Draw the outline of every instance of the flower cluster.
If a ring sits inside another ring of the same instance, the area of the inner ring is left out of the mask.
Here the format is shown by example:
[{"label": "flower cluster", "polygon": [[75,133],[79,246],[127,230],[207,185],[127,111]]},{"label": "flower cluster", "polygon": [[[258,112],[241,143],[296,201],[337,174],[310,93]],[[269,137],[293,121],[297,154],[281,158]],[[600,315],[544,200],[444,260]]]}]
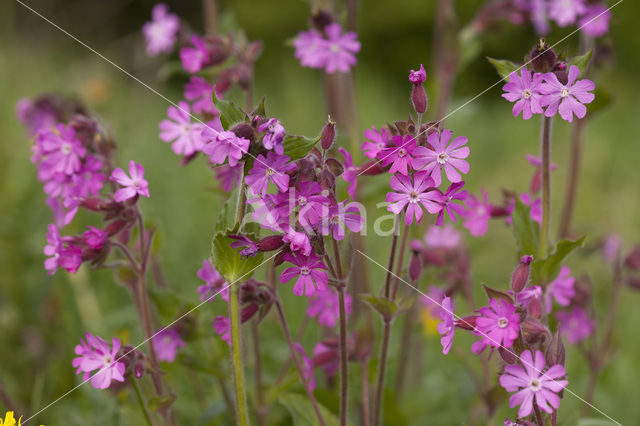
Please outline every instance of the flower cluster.
[{"label": "flower cluster", "polygon": [[313,29],[299,33],[294,41],[295,53],[296,58],[300,60],[301,65],[307,67],[317,69],[324,69],[326,73],[347,72],[355,65],[356,61],[355,55],[359,52],[361,46],[357,39],[356,33],[352,32],[343,32],[340,24],[333,22],[318,30]]},{"label": "flower cluster", "polygon": [[121,361],[118,353],[121,347],[121,341],[113,337],[111,346],[98,336],[94,336],[88,333],[86,335],[86,341],[81,340],[81,343],[75,347],[75,352],[78,357],[73,360],[73,367],[77,369],[76,374],[84,373],[83,380],[90,380],[93,387],[99,389],[105,389],[109,387],[112,381],[124,382],[125,363]]},{"label": "flower cluster", "polygon": [[563,27],[576,24],[581,31],[585,34],[592,37],[600,37],[608,33],[611,14],[605,2],[587,2],[584,0],[512,0],[516,8],[526,13],[533,24],[538,34],[543,35],[547,34],[550,30],[549,20],[554,21],[558,26]]}]

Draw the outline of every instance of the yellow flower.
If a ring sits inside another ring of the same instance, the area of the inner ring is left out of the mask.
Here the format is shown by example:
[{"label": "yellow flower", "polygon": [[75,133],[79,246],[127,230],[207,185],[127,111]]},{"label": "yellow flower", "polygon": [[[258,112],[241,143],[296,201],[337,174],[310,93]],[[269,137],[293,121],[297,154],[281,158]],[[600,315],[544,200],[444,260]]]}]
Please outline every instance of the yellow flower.
[{"label": "yellow flower", "polygon": [[437,331],[437,325],[442,320],[432,315],[429,309],[423,309],[420,313],[421,322],[423,326],[424,333],[428,336],[434,336],[439,334]]},{"label": "yellow flower", "polygon": [[5,416],[4,421],[0,417],[0,426],[17,426],[21,426],[21,416],[18,420],[16,425],[16,420],[15,420],[13,411],[8,411]]}]

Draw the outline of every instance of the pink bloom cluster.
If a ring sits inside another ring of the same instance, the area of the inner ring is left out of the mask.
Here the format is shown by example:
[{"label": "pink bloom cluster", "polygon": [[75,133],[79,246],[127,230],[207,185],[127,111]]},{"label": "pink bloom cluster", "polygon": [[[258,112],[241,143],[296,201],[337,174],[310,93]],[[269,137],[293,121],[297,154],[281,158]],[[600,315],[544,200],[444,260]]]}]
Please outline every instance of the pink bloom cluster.
[{"label": "pink bloom cluster", "polygon": [[91,380],[91,385],[97,389],[105,389],[109,387],[112,381],[124,382],[125,363],[119,360],[118,352],[121,346],[120,340],[113,338],[111,348],[104,340],[97,336],[86,333],[86,341],[81,340],[81,343],[75,347],[75,352],[78,357],[74,358],[72,362],[73,367],[77,369],[76,374],[84,373],[83,380]]},{"label": "pink bloom cluster", "polygon": [[175,14],[169,13],[168,6],[161,3],[155,5],[152,11],[152,20],[143,26],[142,31],[145,38],[147,53],[151,56],[155,56],[161,53],[166,53],[171,51],[175,44],[180,22],[178,17]]},{"label": "pink bloom cluster", "polygon": [[356,61],[355,55],[357,54],[361,46],[357,39],[356,33],[352,32],[347,32],[343,33],[341,26],[337,23],[331,23],[325,27],[322,33],[314,29],[299,33],[294,41],[295,52],[295,56],[299,59],[302,66],[318,69],[324,69],[326,73],[347,72],[355,65]]},{"label": "pink bloom cluster", "polygon": [[529,14],[531,20],[538,34],[545,35],[550,31],[549,19],[553,20],[558,26],[563,27],[576,24],[581,31],[585,34],[592,37],[600,37],[608,33],[611,14],[605,2],[588,2],[584,0],[513,0],[514,5],[518,8]]}]

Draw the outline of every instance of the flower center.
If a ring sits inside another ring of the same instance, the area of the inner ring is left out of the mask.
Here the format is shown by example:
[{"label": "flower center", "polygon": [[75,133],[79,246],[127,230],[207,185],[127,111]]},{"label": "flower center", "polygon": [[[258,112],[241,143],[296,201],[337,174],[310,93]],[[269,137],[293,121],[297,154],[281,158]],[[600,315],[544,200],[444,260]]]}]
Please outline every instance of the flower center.
[{"label": "flower center", "polygon": [[541,384],[539,380],[537,379],[531,379],[530,383],[529,384],[529,388],[534,392],[536,392],[540,390],[541,388]]},{"label": "flower center", "polygon": [[132,185],[135,189],[139,189],[140,187],[140,183],[138,179],[133,179],[132,181]]},{"label": "flower center", "polygon": [[566,97],[569,95],[569,90],[567,88],[563,88],[561,92],[561,97],[565,98]]},{"label": "flower center", "polygon": [[418,192],[414,191],[411,191],[409,195],[410,200],[408,201],[411,203],[416,203],[419,201],[418,196],[419,195]]},{"label": "flower center", "polygon": [[302,196],[301,195],[298,199],[298,203],[301,207],[302,206],[306,205],[307,201],[306,197]]},{"label": "flower center", "polygon": [[531,98],[532,94],[531,90],[529,89],[525,89],[523,92],[523,97],[524,99],[528,99]]},{"label": "flower center", "polygon": [[332,44],[330,48],[331,51],[335,53],[338,53],[340,51],[340,47],[336,44]]},{"label": "flower center", "polygon": [[437,162],[442,165],[443,164],[444,164],[448,161],[449,157],[449,155],[445,152],[443,152],[439,154],[437,158]]},{"label": "flower center", "polygon": [[65,155],[69,155],[72,151],[72,148],[70,144],[68,143],[63,143],[60,148],[61,152]]},{"label": "flower center", "polygon": [[340,219],[338,215],[335,215],[330,218],[330,223],[332,224],[336,224],[340,223]]},{"label": "flower center", "polygon": [[401,149],[398,150],[398,156],[400,157],[404,157],[406,154],[406,150],[401,148]]},{"label": "flower center", "polygon": [[507,327],[508,323],[509,323],[507,319],[503,317],[498,319],[498,325],[500,328],[504,328]]},{"label": "flower center", "polygon": [[301,274],[305,275],[309,275],[310,274],[310,270],[309,267],[305,266],[304,266],[300,268]]},{"label": "flower center", "polygon": [[112,364],[113,360],[111,356],[112,355],[107,354],[104,358],[104,364],[108,366],[110,366]]},{"label": "flower center", "polygon": [[271,168],[268,168],[266,171],[266,176],[271,176],[275,174],[275,170]]}]

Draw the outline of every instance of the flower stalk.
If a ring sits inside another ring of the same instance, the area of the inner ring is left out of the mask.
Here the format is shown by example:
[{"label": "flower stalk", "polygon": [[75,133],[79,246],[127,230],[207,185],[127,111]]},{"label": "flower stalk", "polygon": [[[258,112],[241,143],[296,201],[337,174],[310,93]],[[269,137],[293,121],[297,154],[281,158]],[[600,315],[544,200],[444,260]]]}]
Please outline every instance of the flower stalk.
[{"label": "flower stalk", "polygon": [[550,163],[551,147],[551,138],[552,118],[544,116],[542,120],[541,149],[542,165],[542,221],[540,238],[539,255],[540,259],[545,259],[548,253],[550,221],[551,199]]},{"label": "flower stalk", "polygon": [[345,289],[344,276],[342,270],[342,266],[339,251],[339,247],[337,241],[332,238],[336,267],[337,277],[339,282],[338,291],[339,296],[340,350],[340,371],[341,375],[340,380],[340,422],[341,426],[345,426],[347,421],[348,397],[348,355],[346,321]]}]

